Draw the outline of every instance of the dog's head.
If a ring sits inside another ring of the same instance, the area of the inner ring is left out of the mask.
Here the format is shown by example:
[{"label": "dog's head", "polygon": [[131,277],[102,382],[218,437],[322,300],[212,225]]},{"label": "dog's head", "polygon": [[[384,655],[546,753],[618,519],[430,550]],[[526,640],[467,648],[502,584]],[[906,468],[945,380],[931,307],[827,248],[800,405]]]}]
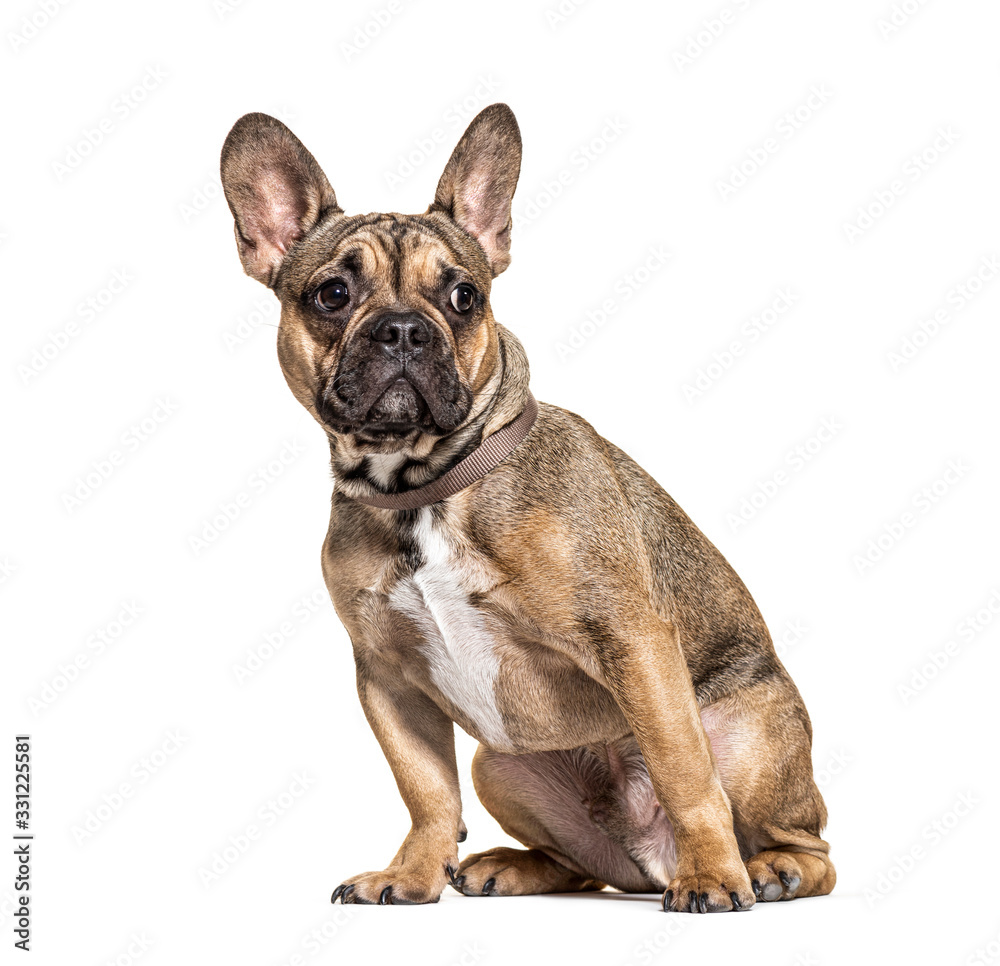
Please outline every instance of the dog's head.
[{"label": "dog's head", "polygon": [[510,262],[511,203],[520,167],[521,143],[516,120],[507,105],[493,104],[473,120],[453,152],[428,211],[419,215],[385,214],[345,215],[320,165],[283,123],[259,112],[243,116],[234,126],[225,141],[221,162],[222,184],[234,217],[238,248],[246,273],[272,288],[282,305],[278,340],[280,364],[293,393],[326,429],[357,453],[409,450],[455,431],[475,415],[476,401],[488,398],[499,370],[497,327],[489,305],[490,283]]}]

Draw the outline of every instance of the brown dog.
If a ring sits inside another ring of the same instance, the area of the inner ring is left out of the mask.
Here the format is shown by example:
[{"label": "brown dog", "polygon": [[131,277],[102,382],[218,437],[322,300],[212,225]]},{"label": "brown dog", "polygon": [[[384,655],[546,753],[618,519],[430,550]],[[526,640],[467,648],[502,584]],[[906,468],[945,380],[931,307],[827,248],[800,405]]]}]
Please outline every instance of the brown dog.
[{"label": "brown dog", "polygon": [[[436,902],[448,880],[465,895],[505,895],[595,889],[607,884],[632,893],[664,890],[663,908],[675,911],[745,910],[756,902],[830,893],[836,876],[820,833],[827,814],[811,773],[811,724],[799,694],[778,659],[755,601],[721,555],[655,481],[583,419],[552,405],[534,406],[523,347],[490,313],[491,280],[509,265],[511,205],[522,155],[518,127],[509,107],[495,103],[476,116],[450,158],[427,213],[345,215],[316,160],[281,122],[262,114],[247,114],[232,128],[222,152],[222,178],[245,271],[274,290],[281,301],[278,355],[288,385],[328,435],[336,484],[322,560],[327,587],[353,642],[359,696],[411,815],[412,828],[387,869],[349,877],[332,895],[348,903]],[[452,723],[480,741],[472,772],[477,794],[504,829],[528,849],[496,848],[458,861],[456,843],[465,840]]]}]

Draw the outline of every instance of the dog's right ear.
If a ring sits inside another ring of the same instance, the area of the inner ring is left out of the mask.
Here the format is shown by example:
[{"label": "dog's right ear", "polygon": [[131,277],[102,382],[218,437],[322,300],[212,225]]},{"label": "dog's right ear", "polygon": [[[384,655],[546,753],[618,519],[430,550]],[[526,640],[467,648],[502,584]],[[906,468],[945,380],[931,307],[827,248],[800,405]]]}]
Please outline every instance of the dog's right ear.
[{"label": "dog's right ear", "polygon": [[249,113],[240,118],[226,137],[221,156],[221,178],[226,198],[235,220],[235,230],[240,256],[246,273],[270,287],[274,285],[279,268],[288,250],[326,214],[340,211],[333,189],[312,155],[281,121],[262,113]]}]

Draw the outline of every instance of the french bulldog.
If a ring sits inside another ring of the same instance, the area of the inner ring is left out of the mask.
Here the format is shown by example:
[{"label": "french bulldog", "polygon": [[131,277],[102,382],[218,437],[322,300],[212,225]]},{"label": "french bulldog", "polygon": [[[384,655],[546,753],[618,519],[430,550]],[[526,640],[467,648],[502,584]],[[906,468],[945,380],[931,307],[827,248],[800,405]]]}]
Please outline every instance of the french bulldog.
[{"label": "french bulldog", "polygon": [[[465,896],[499,896],[603,889],[661,893],[664,911],[742,911],[764,902],[830,893],[836,879],[822,831],[827,812],[812,773],[810,720],[751,595],[726,560],[655,480],[578,415],[533,399],[523,345],[491,313],[492,281],[510,264],[511,204],[522,160],[520,130],[509,107],[494,103],[474,118],[449,159],[426,212],[346,215],[318,162],[283,123],[259,112],[240,117],[225,141],[220,168],[244,271],[272,289],[282,304],[277,353],[288,386],[327,434],[335,483],[322,558],[326,586],[353,645],[359,698],[411,816],[411,829],[385,869],[350,876],[334,889],[333,901],[387,905],[437,902],[448,882]],[[458,858],[457,845],[466,839],[454,745],[455,723],[479,741],[471,776],[480,801],[524,850],[500,847]]]}]

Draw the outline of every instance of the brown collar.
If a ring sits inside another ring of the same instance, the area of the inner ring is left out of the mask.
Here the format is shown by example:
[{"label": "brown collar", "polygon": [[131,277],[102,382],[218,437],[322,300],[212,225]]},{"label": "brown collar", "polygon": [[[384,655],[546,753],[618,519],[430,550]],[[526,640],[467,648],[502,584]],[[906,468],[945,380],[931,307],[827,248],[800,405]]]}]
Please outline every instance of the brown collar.
[{"label": "brown collar", "polygon": [[529,391],[525,408],[519,416],[482,441],[479,446],[440,477],[422,486],[398,493],[351,496],[360,502],[377,508],[395,510],[411,510],[442,501],[464,489],[484,477],[509,455],[526,437],[534,424],[538,414],[538,403]]}]

